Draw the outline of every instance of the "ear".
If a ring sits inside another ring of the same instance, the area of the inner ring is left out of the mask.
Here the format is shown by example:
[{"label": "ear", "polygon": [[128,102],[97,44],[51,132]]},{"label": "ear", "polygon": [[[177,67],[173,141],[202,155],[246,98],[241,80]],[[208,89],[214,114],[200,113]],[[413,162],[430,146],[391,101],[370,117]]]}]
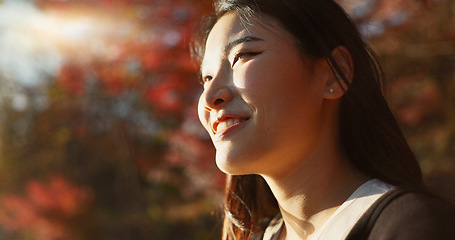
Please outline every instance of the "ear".
[{"label": "ear", "polygon": [[[348,84],[346,84],[342,77],[336,73],[335,68],[327,59],[326,63],[330,73],[326,79],[325,87],[324,92],[324,98],[329,99],[338,99],[342,97],[348,89]],[[343,46],[339,46],[332,51],[331,55],[333,59],[336,63],[341,71],[344,75],[346,80],[351,84],[353,79],[354,73],[354,64],[353,59],[351,54],[347,48]]]}]

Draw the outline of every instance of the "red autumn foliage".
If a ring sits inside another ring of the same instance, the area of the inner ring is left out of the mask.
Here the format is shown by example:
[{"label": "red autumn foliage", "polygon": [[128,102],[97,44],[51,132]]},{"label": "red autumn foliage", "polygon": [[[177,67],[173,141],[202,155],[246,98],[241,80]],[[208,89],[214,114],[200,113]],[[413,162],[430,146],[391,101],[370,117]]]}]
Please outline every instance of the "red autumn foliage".
[{"label": "red autumn foliage", "polygon": [[183,97],[184,91],[186,90],[183,81],[180,76],[176,75],[163,76],[163,80],[158,83],[154,85],[149,87],[145,92],[145,100],[150,103],[165,111],[178,112],[182,110],[184,106]]},{"label": "red autumn foliage", "polygon": [[77,186],[68,182],[61,176],[55,176],[47,183],[32,180],[27,183],[25,196],[13,195],[5,196],[1,198],[0,215],[0,223],[6,230],[15,231],[27,229],[36,235],[38,239],[57,239],[68,238],[70,233],[65,226],[65,222],[76,217],[85,210],[92,200],[92,193],[88,190]]},{"label": "red autumn foliage", "polygon": [[76,96],[81,96],[84,92],[84,87],[85,83],[84,78],[84,72],[80,70],[80,66],[70,65],[64,65],[60,70],[56,78],[57,82],[62,88],[70,93],[74,94]]}]

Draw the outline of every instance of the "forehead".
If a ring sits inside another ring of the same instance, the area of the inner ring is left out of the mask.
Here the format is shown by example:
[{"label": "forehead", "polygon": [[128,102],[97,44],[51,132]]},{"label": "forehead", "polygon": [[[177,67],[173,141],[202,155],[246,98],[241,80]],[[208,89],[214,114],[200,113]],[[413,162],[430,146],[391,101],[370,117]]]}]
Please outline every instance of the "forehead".
[{"label": "forehead", "polygon": [[202,66],[212,61],[214,57],[226,57],[224,51],[228,44],[239,38],[247,36],[253,36],[258,37],[269,43],[286,41],[293,42],[293,37],[278,24],[277,21],[267,17],[260,17],[262,18],[253,17],[247,22],[243,22],[237,14],[238,13],[234,12],[228,12],[219,19],[212,29],[206,41],[205,52]]},{"label": "forehead", "polygon": [[224,42],[237,38],[250,31],[251,31],[251,26],[247,28],[247,25],[242,23],[240,17],[234,12],[228,12],[219,19],[214,26],[210,32],[207,39],[206,45],[206,49],[210,49],[210,47],[214,47],[217,43],[221,44],[220,40]]}]

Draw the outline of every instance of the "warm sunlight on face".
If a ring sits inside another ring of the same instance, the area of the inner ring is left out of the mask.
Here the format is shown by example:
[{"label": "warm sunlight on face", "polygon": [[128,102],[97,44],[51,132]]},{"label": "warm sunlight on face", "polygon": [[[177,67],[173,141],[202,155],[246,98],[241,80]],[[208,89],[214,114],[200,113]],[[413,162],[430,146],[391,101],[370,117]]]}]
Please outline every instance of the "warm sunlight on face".
[{"label": "warm sunlight on face", "polygon": [[229,174],[271,174],[284,173],[298,161],[302,159],[317,141],[321,130],[324,83],[314,75],[295,44],[292,36],[272,20],[260,23],[253,19],[247,30],[235,13],[228,13],[219,20],[212,30],[208,38],[202,66],[202,74],[204,82],[204,90],[199,101],[199,118],[210,135],[217,150],[216,161],[220,169]]}]

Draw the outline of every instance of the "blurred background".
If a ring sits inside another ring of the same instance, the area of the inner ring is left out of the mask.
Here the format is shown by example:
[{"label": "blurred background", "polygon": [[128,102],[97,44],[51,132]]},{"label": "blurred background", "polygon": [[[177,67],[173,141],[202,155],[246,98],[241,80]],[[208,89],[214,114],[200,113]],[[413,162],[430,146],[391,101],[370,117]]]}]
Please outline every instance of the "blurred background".
[{"label": "blurred background", "polygon": [[[0,0],[0,239],[28,240],[139,239],[220,239],[224,175],[215,167],[213,146],[197,119],[196,102],[201,89],[197,79],[197,68],[189,57],[188,43],[194,28],[202,16],[211,11],[211,0]],[[355,21],[365,38],[383,62],[389,82],[388,98],[390,105],[423,169],[426,180],[433,190],[455,202],[455,0],[339,0]]]}]

